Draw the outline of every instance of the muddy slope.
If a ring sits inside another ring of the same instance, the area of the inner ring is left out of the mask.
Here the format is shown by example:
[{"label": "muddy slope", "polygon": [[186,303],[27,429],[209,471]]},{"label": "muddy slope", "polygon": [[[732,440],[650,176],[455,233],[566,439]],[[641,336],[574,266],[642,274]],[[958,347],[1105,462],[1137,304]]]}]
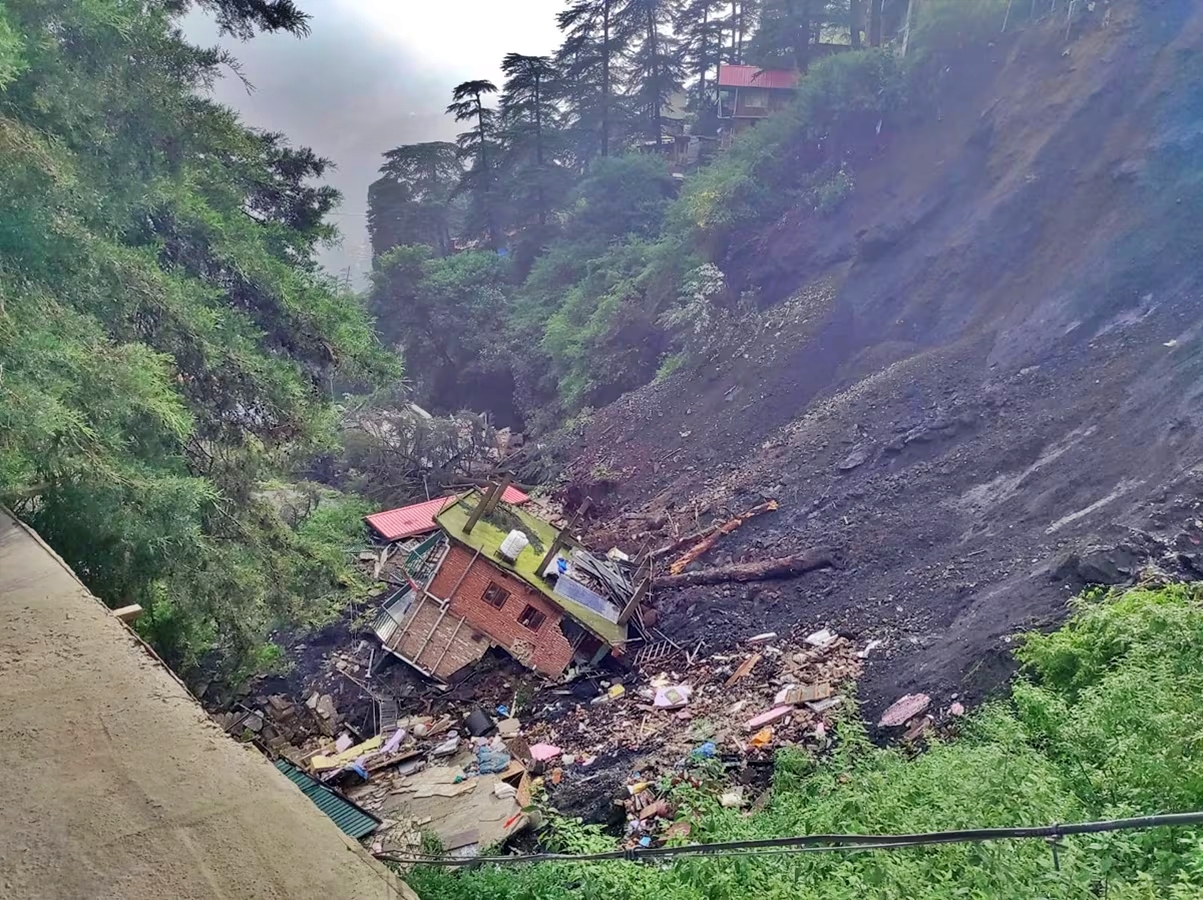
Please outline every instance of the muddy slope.
[{"label": "muddy slope", "polygon": [[[843,567],[786,582],[665,592],[656,599],[665,632],[717,646],[757,632],[829,625],[861,637],[885,637],[888,649],[871,659],[861,688],[870,714],[908,690],[976,698],[998,687],[1010,673],[1009,636],[1031,627],[1047,627],[1066,615],[1066,599],[1088,581],[1123,581],[1150,562],[1189,575],[1199,537],[1194,498],[1200,496],[1203,287],[1203,102],[1200,98],[1203,15],[1192,3],[1127,3],[1104,29],[1096,23],[1066,41],[1063,27],[1049,23],[957,60],[943,73],[940,116],[884,138],[873,160],[858,168],[855,194],[834,217],[818,221],[802,210],[756,236],[741,254],[734,276],[778,303],[732,338],[736,350],[697,373],[647,387],[598,412],[569,471],[574,494],[592,493],[606,514],[596,532],[634,548],[774,495],[783,507],[725,539],[707,562],[743,561],[823,545],[840,551]],[[669,512],[668,528],[649,533],[629,516],[638,511]]]}]

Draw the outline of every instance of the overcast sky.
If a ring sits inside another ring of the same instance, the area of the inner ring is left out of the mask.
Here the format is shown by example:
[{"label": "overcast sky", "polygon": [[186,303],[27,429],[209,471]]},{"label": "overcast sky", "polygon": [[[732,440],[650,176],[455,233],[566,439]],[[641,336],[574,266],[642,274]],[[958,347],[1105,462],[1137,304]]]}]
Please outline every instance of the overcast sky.
[{"label": "overcast sky", "polygon": [[184,23],[191,40],[204,45],[223,44],[241,61],[244,75],[256,88],[249,96],[237,77],[227,77],[217,88],[216,97],[240,111],[248,125],[286,134],[294,144],[309,146],[338,166],[328,179],[344,196],[336,220],[343,234],[342,246],[323,255],[326,266],[337,274],[351,266],[357,285],[371,265],[365,221],[367,185],[376,178],[383,152],[401,144],[450,139],[461,129],[444,113],[453,86],[465,80],[488,77],[500,85],[499,61],[506,52],[537,54],[553,52],[559,40],[554,14],[565,5],[561,0],[302,0],[297,4],[311,15],[312,35],[301,40],[288,35],[261,35],[246,43],[219,39],[211,20],[195,12]]}]

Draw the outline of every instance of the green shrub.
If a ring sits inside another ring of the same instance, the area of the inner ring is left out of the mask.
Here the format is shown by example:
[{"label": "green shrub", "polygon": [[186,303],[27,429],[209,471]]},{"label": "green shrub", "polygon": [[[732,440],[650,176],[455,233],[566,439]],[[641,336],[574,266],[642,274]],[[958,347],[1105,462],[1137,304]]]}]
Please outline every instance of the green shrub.
[{"label": "green shrub", "polygon": [[[1014,703],[992,703],[962,723],[957,740],[936,741],[918,756],[872,746],[853,708],[835,725],[839,740],[829,758],[819,762],[807,751],[788,749],[778,753],[772,800],[763,811],[750,815],[720,808],[710,775],[702,773],[702,786],[675,789],[678,817],[691,821],[690,841],[707,842],[822,833],[905,833],[975,827],[1009,827],[1203,808],[1203,769],[1199,765],[1203,728],[1203,588],[1175,586],[1082,600],[1069,624],[1051,635],[1027,635],[1020,652],[1032,679],[1017,683]],[[1183,900],[1203,894],[1203,849],[1198,828],[1160,829],[1067,838],[1058,847],[1059,871],[1043,840],[968,843],[865,853],[682,859],[660,866],[611,863],[490,868],[459,874],[419,867],[409,881],[425,900],[465,900],[476,897],[613,900],[658,897],[722,900],[799,897],[817,900],[996,898],[1106,898]],[[580,853],[609,847],[597,830],[560,820],[548,835],[552,847]]]},{"label": "green shrub", "polygon": [[[918,52],[924,53],[957,50],[970,45],[987,42],[998,38],[1002,32],[1002,25],[1007,14],[1008,0],[927,0],[919,5],[913,24],[911,43]],[[1021,13],[1027,14],[1026,5],[1021,0],[1012,4],[1011,23],[1016,23]]]}]

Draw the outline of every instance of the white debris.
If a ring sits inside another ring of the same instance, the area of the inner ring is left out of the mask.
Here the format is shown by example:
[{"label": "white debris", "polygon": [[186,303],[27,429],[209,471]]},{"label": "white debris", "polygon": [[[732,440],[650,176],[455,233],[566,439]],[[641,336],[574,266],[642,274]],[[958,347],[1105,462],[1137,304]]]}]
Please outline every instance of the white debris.
[{"label": "white debris", "polygon": [[859,659],[866,659],[872,651],[876,650],[884,645],[884,641],[876,639],[870,641],[863,649],[856,654]]},{"label": "white debris", "polygon": [[837,635],[826,627],[811,634],[805,639],[806,643],[819,648],[825,647],[836,640]]}]

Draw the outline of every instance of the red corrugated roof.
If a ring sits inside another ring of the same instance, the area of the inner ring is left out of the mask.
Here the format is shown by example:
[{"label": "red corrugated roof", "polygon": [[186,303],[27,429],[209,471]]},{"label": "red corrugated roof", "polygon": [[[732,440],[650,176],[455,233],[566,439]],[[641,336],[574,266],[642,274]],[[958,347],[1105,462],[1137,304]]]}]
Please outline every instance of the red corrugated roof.
[{"label": "red corrugated roof", "polygon": [[[394,541],[432,532],[438,528],[433,519],[444,508],[445,504],[455,501],[455,497],[443,497],[391,510],[379,512],[365,517],[368,524],[387,541]],[[516,505],[523,504],[529,500],[528,495],[511,486],[506,488],[502,498],[504,502]]]},{"label": "red corrugated roof", "polygon": [[762,69],[758,66],[719,64],[718,85],[722,87],[759,87],[777,89],[794,89],[797,85],[799,74],[791,70],[782,70]]}]

